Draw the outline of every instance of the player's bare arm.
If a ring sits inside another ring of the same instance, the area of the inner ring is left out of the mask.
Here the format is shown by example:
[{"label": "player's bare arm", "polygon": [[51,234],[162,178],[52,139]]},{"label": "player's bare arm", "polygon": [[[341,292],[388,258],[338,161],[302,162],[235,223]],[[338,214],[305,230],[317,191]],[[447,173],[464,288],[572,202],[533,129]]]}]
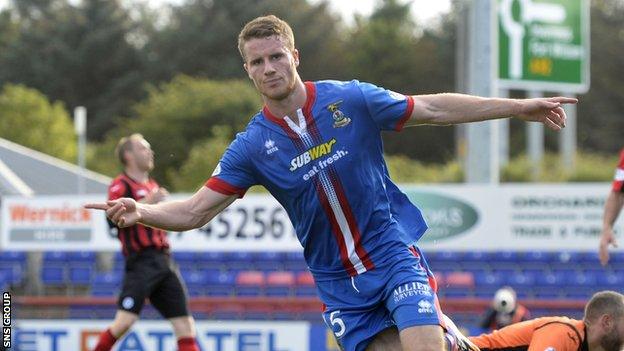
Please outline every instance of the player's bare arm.
[{"label": "player's bare arm", "polygon": [[613,226],[618,217],[621,210],[624,204],[624,194],[620,192],[611,191],[605,204],[603,219],[603,224],[599,248],[599,256],[601,264],[604,265],[608,264],[610,258],[609,251],[609,246],[617,247],[617,243],[613,231]]},{"label": "player's bare arm", "polygon": [[426,124],[441,125],[448,125],[489,120],[513,116],[526,121],[539,122],[556,131],[565,127],[566,114],[562,107],[563,104],[574,104],[578,102],[576,98],[560,97],[521,99],[487,98],[463,94],[446,93],[442,94],[422,95],[413,96],[414,102],[414,108],[407,126]]},{"label": "player's bare arm", "polygon": [[104,210],[108,218],[120,227],[127,227],[137,223],[172,231],[184,231],[200,227],[207,223],[236,199],[237,195],[225,195],[203,187],[191,197],[185,200],[162,202],[158,204],[148,204],[138,203],[130,198],[122,198],[102,203],[94,203],[86,204],[84,208]]}]

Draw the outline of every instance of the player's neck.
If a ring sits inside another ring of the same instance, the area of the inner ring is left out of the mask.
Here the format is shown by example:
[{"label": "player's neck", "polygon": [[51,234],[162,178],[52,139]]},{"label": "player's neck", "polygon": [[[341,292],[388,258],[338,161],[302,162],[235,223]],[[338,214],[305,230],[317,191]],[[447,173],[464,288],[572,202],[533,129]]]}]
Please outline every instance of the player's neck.
[{"label": "player's neck", "polygon": [[305,105],[307,97],[306,89],[304,83],[298,78],[295,84],[295,87],[292,92],[286,98],[278,100],[268,98],[264,95],[264,103],[275,117],[282,118],[287,115],[294,123],[298,124],[297,110],[301,109]]},{"label": "player's neck", "polygon": [[127,167],[124,172],[129,177],[135,181],[139,183],[144,183],[148,181],[149,179],[149,172],[143,171],[135,167]]},{"label": "player's neck", "polygon": [[601,343],[602,337],[603,339],[602,333],[601,333],[597,330],[591,328],[591,326],[586,326],[585,337],[587,341],[589,351],[605,351]]}]

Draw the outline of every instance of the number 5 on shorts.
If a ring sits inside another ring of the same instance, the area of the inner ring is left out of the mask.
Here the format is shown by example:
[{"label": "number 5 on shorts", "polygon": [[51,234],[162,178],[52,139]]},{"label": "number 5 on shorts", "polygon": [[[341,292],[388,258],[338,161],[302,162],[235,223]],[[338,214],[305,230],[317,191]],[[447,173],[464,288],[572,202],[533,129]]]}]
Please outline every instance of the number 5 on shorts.
[{"label": "number 5 on shorts", "polygon": [[[340,318],[335,316],[341,312],[338,310],[330,313],[329,319],[336,338],[340,338],[345,332],[346,331],[346,327],[344,321]],[[336,326],[338,326],[338,330],[336,330]]]}]

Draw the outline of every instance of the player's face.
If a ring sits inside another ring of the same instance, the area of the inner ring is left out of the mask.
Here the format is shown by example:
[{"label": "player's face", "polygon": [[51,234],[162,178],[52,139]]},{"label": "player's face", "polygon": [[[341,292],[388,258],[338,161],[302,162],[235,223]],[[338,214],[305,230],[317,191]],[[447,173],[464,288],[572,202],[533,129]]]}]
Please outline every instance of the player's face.
[{"label": "player's face", "polygon": [[135,163],[136,167],[142,171],[151,171],[154,166],[154,154],[149,143],[143,139],[142,140],[133,142],[131,156]]},{"label": "player's face", "polygon": [[254,83],[256,87],[262,95],[269,99],[276,100],[282,100],[286,98],[294,91],[297,78],[297,67],[299,64],[299,58],[297,49],[290,51],[283,40],[278,35],[265,38],[260,38],[252,39],[244,44],[245,60],[244,68],[247,72],[249,77]]}]

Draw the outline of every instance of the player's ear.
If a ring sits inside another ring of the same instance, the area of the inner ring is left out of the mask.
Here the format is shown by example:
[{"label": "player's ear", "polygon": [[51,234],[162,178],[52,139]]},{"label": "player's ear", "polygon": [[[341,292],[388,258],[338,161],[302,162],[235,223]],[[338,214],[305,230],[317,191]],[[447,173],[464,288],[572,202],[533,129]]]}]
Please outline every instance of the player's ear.
[{"label": "player's ear", "polygon": [[298,67],[300,62],[299,57],[299,51],[296,49],[294,49],[292,53],[293,55],[294,62],[296,67]]},{"label": "player's ear", "polygon": [[249,79],[252,79],[251,75],[248,68],[247,63],[244,63],[243,66],[244,68],[247,73]]}]

